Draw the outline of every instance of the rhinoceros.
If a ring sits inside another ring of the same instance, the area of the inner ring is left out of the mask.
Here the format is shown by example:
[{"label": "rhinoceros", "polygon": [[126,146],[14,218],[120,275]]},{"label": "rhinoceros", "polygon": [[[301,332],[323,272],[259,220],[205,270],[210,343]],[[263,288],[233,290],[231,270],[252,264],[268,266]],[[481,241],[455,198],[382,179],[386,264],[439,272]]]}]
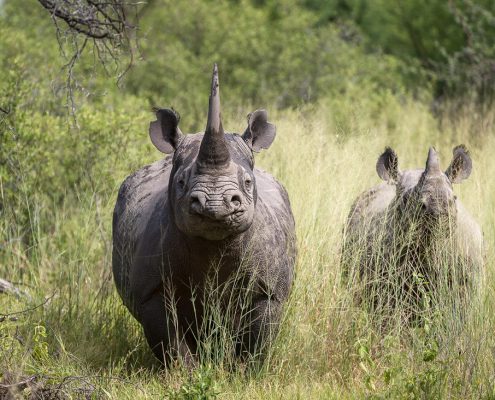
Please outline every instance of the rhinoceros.
[{"label": "rhinoceros", "polygon": [[432,299],[435,289],[442,287],[448,292],[457,292],[463,299],[480,281],[483,262],[483,239],[481,229],[454,193],[452,186],[468,178],[472,169],[472,160],[464,145],[453,148],[453,159],[445,172],[441,170],[438,154],[434,148],[429,148],[425,169],[400,170],[396,153],[388,146],[377,161],[376,168],[378,175],[385,182],[366,191],[359,196],[351,208],[344,231],[342,262],[344,275],[360,288],[358,298],[362,300],[363,291],[373,307],[395,307],[399,302],[405,306],[410,315],[414,315],[424,304],[426,294]]},{"label": "rhinoceros", "polygon": [[[296,252],[294,220],[286,190],[272,175],[254,166],[253,152],[269,148],[275,138],[276,127],[269,123],[266,110],[258,110],[248,115],[248,126],[242,135],[224,132],[221,119],[218,68],[214,65],[207,121],[204,133],[184,135],[179,128],[179,116],[173,109],[155,109],[157,120],[150,123],[149,137],[156,148],[169,156],[144,167],[125,179],[120,188],[113,216],[113,271],[115,284],[124,304],[142,326],[148,343],[155,355],[166,364],[179,357],[189,363],[197,362],[200,343],[205,326],[210,326],[213,313],[207,310],[215,301],[231,330],[227,336],[232,338],[234,358],[263,354],[275,336],[292,283]],[[213,292],[223,293],[216,301],[211,298]]]}]

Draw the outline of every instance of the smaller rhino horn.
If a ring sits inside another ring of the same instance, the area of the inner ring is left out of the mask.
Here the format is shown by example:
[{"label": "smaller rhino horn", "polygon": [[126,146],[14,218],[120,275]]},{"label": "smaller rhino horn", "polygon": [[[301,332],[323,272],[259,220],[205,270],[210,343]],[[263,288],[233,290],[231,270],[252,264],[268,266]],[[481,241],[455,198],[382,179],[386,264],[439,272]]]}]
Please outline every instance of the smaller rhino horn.
[{"label": "smaller rhino horn", "polygon": [[428,174],[441,172],[440,165],[439,157],[438,154],[434,148],[435,147],[430,147],[427,160],[426,163],[425,172]]}]

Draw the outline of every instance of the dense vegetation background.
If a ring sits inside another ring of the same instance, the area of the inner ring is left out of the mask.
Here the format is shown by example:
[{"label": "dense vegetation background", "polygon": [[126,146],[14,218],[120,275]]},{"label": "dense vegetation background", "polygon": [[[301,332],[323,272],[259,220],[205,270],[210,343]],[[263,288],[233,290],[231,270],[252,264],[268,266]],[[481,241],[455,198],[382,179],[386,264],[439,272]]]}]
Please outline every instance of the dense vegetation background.
[{"label": "dense vegetation background", "polygon": [[[0,382],[11,384],[34,376],[38,386],[18,386],[24,396],[34,394],[126,398],[168,396],[172,398],[231,397],[261,398],[324,397],[495,398],[493,246],[495,221],[494,100],[495,76],[495,5],[492,0],[434,1],[295,0],[151,1],[140,12],[137,47],[103,49],[70,34],[59,35],[49,13],[35,0],[0,2],[0,277],[15,283],[25,295],[0,294]],[[147,130],[152,106],[172,106],[182,114],[181,130],[192,133],[204,129],[211,66],[219,63],[224,119],[227,130],[242,132],[248,111],[266,107],[279,132],[273,149],[259,155],[257,162],[283,182],[289,192],[296,219],[300,252],[295,285],[280,336],[263,370],[247,375],[207,363],[190,376],[179,368],[162,371],[151,356],[140,331],[115,294],[111,273],[111,214],[118,187],[126,175],[161,156],[148,141]],[[479,303],[466,321],[448,312],[433,313],[422,327],[402,327],[383,333],[367,312],[350,306],[349,291],[340,284],[339,256],[341,229],[352,201],[359,192],[378,181],[373,166],[384,145],[394,145],[405,168],[423,165],[429,145],[436,145],[446,167],[454,144],[467,143],[474,160],[473,177],[455,190],[483,227],[487,246],[486,281]],[[59,34],[68,28],[59,20]]]}]

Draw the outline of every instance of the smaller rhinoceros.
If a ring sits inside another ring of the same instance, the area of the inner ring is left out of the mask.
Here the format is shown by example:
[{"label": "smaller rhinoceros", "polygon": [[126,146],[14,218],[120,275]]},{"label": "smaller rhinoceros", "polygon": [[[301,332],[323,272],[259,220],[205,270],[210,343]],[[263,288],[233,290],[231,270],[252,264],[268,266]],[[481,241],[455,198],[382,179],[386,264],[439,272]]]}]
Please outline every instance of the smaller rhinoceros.
[{"label": "smaller rhinoceros", "polygon": [[360,288],[358,298],[362,299],[363,292],[373,307],[396,307],[398,302],[405,305],[408,312],[418,310],[424,302],[425,293],[435,298],[435,291],[444,288],[448,292],[457,292],[463,298],[479,280],[483,262],[482,239],[481,229],[454,194],[452,184],[459,183],[470,176],[472,165],[470,155],[464,146],[454,147],[452,162],[445,172],[441,170],[438,155],[434,148],[429,148],[425,169],[399,170],[398,158],[393,149],[387,148],[377,161],[376,168],[378,174],[385,182],[366,191],[358,197],[351,209],[344,232],[344,241],[342,257],[343,272],[347,279]]},{"label": "smaller rhinoceros", "polygon": [[[128,309],[141,324],[150,347],[159,359],[167,361],[180,357],[188,363],[195,363],[204,340],[219,335],[232,344],[230,353],[242,356],[263,354],[276,332],[281,318],[283,304],[287,300],[291,286],[296,252],[294,221],[287,192],[269,173],[254,167],[253,153],[269,147],[275,138],[275,126],[268,122],[266,110],[257,110],[248,116],[248,126],[242,135],[224,132],[221,119],[218,69],[214,66],[207,122],[205,132],[185,136],[180,130],[178,113],[169,109],[156,109],[157,120],[150,124],[150,140],[162,152],[171,156],[144,167],[126,179],[120,189],[113,217],[113,274],[118,291]],[[216,352],[229,352],[223,347]]]}]

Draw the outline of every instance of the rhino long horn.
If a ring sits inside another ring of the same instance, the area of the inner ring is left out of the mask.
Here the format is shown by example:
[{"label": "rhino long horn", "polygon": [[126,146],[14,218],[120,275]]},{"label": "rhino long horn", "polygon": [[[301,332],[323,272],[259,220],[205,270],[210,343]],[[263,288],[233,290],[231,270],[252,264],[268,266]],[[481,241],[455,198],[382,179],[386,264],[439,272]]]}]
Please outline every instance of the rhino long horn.
[{"label": "rhino long horn", "polygon": [[426,174],[435,174],[441,172],[440,165],[439,157],[437,152],[436,151],[433,147],[430,147],[426,164],[425,171]]},{"label": "rhino long horn", "polygon": [[213,69],[211,92],[209,99],[209,106],[207,123],[204,136],[202,141],[197,159],[198,167],[208,169],[221,169],[227,166],[230,161],[230,154],[225,139],[221,120],[220,99],[218,72],[216,63]]}]

